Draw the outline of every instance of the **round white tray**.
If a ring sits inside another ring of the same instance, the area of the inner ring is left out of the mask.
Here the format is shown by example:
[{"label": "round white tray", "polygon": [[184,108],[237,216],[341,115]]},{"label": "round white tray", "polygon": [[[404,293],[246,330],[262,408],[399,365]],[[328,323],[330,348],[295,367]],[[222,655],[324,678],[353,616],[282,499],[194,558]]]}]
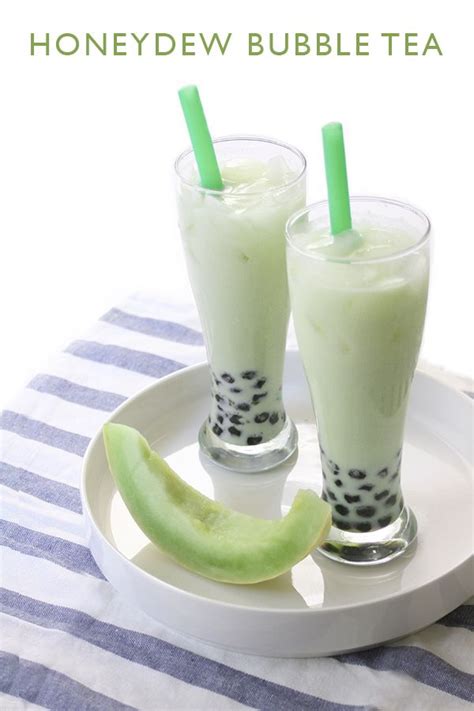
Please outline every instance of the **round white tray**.
[{"label": "round white tray", "polygon": [[[85,456],[81,488],[88,543],[100,569],[117,590],[133,604],[161,622],[185,634],[234,650],[270,656],[305,656],[328,655],[375,645],[416,631],[441,618],[473,594],[471,434],[473,409],[469,398],[419,372],[414,381],[407,422],[402,469],[402,485],[406,501],[415,512],[419,523],[419,539],[409,552],[387,564],[369,568],[356,568],[333,562],[315,553],[275,580],[246,587],[213,582],[183,569],[152,545],[134,523],[120,498],[107,465],[100,431],[92,441]],[[123,404],[110,419],[138,428],[185,480],[207,495],[246,513],[273,518],[289,505],[299,487],[322,488],[316,429],[303,371],[297,353],[287,353],[284,393],[288,413],[298,426],[299,454],[277,469],[261,474],[236,474],[217,468],[200,457],[196,440],[199,427],[207,415],[209,400],[208,366],[201,364],[164,378]]]}]

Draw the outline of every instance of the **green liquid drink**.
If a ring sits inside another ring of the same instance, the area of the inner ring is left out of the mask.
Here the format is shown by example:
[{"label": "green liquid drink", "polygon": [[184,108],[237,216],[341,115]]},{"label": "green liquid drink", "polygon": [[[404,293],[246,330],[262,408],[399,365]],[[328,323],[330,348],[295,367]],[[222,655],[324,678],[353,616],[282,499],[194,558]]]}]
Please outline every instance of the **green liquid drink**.
[{"label": "green liquid drink", "polygon": [[[404,504],[400,482],[400,472],[404,425],[409,393],[422,338],[429,281],[428,220],[420,213],[406,205],[374,198],[360,198],[351,200],[354,231],[333,237],[329,234],[326,202],[315,205],[291,219],[288,229],[288,274],[296,332],[317,418],[324,485],[323,496],[333,506],[333,525],[339,531],[360,534],[374,534],[379,541],[393,538],[397,526],[409,527],[409,513]],[[338,539],[340,546],[348,546],[350,533]],[[333,543],[335,557],[340,554],[337,544]]]},{"label": "green liquid drink", "polygon": [[244,138],[215,141],[215,148],[224,185],[222,192],[200,188],[192,152],[186,153],[177,160],[179,222],[190,280],[202,324],[210,367],[212,396],[209,417],[200,434],[200,444],[205,453],[224,466],[248,471],[268,468],[287,458],[296,447],[296,433],[285,413],[281,388],[289,310],[284,229],[288,216],[305,204],[305,162],[303,156],[293,148],[262,139]]}]

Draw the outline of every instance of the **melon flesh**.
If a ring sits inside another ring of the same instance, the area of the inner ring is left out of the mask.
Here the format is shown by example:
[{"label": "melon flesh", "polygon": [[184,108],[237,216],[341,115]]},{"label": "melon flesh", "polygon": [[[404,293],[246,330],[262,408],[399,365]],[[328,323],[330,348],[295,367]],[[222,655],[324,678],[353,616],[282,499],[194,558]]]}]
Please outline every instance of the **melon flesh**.
[{"label": "melon flesh", "polygon": [[279,520],[266,520],[253,517],[232,510],[206,497],[183,481],[156,452],[152,451],[144,437],[136,429],[120,424],[110,423],[104,426],[104,440],[109,466],[119,491],[130,513],[140,528],[153,543],[189,570],[217,581],[241,584],[256,583],[273,578],[287,571],[324,540],[331,525],[331,507],[310,490],[299,490],[287,515]]}]

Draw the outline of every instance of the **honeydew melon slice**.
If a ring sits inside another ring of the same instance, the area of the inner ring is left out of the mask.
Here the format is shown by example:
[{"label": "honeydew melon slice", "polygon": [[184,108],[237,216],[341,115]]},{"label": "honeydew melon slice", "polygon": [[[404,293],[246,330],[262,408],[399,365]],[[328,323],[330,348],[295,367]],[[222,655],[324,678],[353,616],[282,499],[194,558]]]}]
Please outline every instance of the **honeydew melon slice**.
[{"label": "honeydew melon slice", "polygon": [[240,584],[256,583],[273,578],[287,571],[324,540],[331,525],[331,507],[310,490],[299,490],[287,515],[280,520],[266,520],[252,517],[232,510],[206,497],[183,481],[156,452],[152,451],[144,437],[134,428],[110,422],[104,426],[104,440],[109,466],[119,491],[130,513],[140,528],[153,543],[189,570],[217,581]]}]

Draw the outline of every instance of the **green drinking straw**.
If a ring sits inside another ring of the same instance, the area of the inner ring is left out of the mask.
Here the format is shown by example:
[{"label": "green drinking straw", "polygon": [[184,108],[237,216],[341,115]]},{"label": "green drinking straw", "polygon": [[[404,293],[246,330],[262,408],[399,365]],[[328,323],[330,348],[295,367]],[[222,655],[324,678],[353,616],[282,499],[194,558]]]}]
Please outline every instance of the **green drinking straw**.
[{"label": "green drinking straw", "polygon": [[330,218],[331,234],[336,235],[352,229],[352,223],[345,154],[342,123],[334,122],[323,126],[322,132],[327,188]]},{"label": "green drinking straw", "polygon": [[178,92],[196,160],[202,188],[212,190],[223,190],[224,186],[218,165],[212,140],[208,127],[198,90],[194,84],[181,88]]}]

